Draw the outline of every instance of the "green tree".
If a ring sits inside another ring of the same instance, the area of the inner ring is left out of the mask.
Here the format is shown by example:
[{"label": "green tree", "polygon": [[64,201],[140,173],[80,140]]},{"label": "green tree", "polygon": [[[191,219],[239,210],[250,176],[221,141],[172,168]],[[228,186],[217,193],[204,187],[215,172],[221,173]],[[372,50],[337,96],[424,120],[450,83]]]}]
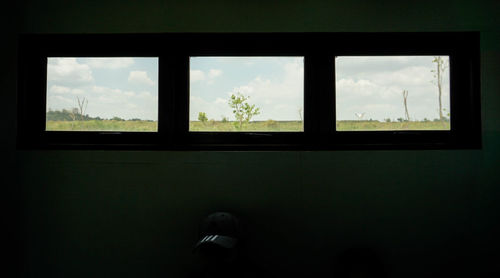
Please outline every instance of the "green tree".
[{"label": "green tree", "polygon": [[233,109],[233,113],[236,119],[239,124],[239,129],[241,130],[244,122],[247,123],[250,121],[253,116],[260,114],[260,108],[256,108],[254,104],[250,105],[247,101],[249,98],[249,96],[245,96],[239,92],[236,95],[232,94],[229,100],[229,106]]},{"label": "green tree", "polygon": [[198,116],[198,120],[204,124],[208,121],[208,119],[205,112],[199,112]]}]

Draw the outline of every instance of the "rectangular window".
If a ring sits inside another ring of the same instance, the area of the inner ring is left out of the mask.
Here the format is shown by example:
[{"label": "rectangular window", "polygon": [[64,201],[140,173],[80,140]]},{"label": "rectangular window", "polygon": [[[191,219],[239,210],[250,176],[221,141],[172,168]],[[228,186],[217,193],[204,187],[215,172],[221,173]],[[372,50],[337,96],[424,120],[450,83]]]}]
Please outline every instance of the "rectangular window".
[{"label": "rectangular window", "polygon": [[342,131],[439,130],[450,130],[450,77],[449,56],[340,56],[335,58],[336,80],[336,131]]},{"label": "rectangular window", "polygon": [[109,58],[47,57],[46,117],[45,131],[101,131],[134,132],[156,132],[158,128],[158,58],[136,58],[129,57]]},{"label": "rectangular window", "polygon": [[166,150],[323,150],[368,149],[426,149],[481,148],[480,67],[479,32],[419,33],[196,33],[150,34],[22,35],[19,39],[17,142],[21,149],[143,149]]},{"label": "rectangular window", "polygon": [[304,57],[190,57],[190,74],[189,131],[219,132],[303,132]]}]

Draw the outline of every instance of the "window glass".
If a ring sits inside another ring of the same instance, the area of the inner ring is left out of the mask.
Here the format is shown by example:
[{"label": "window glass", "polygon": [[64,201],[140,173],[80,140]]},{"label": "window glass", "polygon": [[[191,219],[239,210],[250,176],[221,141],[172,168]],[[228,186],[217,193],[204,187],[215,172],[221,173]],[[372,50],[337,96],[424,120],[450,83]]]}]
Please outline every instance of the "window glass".
[{"label": "window glass", "polygon": [[89,131],[156,132],[158,124],[158,58],[85,58],[67,57],[63,58],[49,57],[47,63],[46,126],[46,131]]},{"label": "window glass", "polygon": [[258,131],[263,132],[303,132],[304,57],[190,57],[190,84],[189,131],[230,132]]},{"label": "window glass", "polygon": [[336,131],[372,131],[395,130],[450,130],[450,107],[449,56],[340,56],[335,58],[336,68]]}]

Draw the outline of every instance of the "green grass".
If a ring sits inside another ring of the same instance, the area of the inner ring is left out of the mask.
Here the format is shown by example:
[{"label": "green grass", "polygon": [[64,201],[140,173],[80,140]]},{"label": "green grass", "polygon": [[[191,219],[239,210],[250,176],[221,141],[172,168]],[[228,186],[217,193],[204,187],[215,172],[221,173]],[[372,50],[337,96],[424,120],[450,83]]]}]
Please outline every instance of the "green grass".
[{"label": "green grass", "polygon": [[46,130],[49,131],[113,131],[136,132],[157,132],[157,122],[149,121],[125,121],[103,120],[91,120],[89,121],[46,121]]},{"label": "green grass", "polygon": [[191,121],[189,125],[189,130],[191,131],[228,132],[248,131],[281,132],[294,132],[303,131],[303,126],[301,121],[277,121],[270,120],[264,121],[251,122],[244,124],[241,130],[239,128],[239,124],[235,122],[230,121],[226,122],[216,121],[208,121],[204,123],[197,121]]},{"label": "green grass", "polygon": [[[268,121],[252,122],[244,125],[242,130],[237,129],[234,122],[229,122],[209,121],[204,123],[197,121],[190,122],[190,131],[203,131],[214,132],[221,131],[226,132],[235,131],[253,131],[276,132],[292,132],[303,131],[303,126],[301,121],[274,121],[270,120]],[[337,121],[336,126],[336,131],[377,131],[400,130],[449,130],[450,126],[449,122],[433,122],[429,121],[405,122],[389,122],[367,121]]]},{"label": "green grass", "polygon": [[[46,121],[46,131],[107,131],[140,132],[157,132],[157,122],[145,121],[125,121],[103,120],[93,120],[89,121]],[[303,131],[303,125],[301,121],[277,121],[269,120],[267,121],[260,121],[244,124],[243,128],[240,130],[235,122],[208,121],[204,123],[197,121],[190,121],[189,128],[190,131],[223,132],[236,132],[240,131],[249,132],[298,132]],[[450,123],[442,121],[414,122],[389,122],[367,121],[338,121],[336,124],[336,131],[377,131],[400,130],[450,130]]]},{"label": "green grass", "polygon": [[428,121],[392,122],[365,121],[337,121],[336,126],[336,131],[377,131],[400,130],[450,130],[450,123],[445,121]]}]

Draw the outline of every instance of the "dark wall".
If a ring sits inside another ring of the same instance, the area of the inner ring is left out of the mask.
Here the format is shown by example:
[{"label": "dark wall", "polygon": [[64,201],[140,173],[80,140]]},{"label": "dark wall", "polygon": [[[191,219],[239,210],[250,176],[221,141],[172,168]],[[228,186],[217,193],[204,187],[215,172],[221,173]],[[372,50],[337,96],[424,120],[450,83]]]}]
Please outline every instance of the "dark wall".
[{"label": "dark wall", "polygon": [[[329,276],[334,270],[336,257],[348,248],[359,246],[373,248],[387,267],[390,277],[437,276],[451,271],[476,277],[498,270],[500,195],[500,80],[499,1],[420,1],[416,4],[406,3],[412,1],[219,1],[82,1],[20,1],[17,7],[2,10],[1,77],[1,150],[6,163],[2,168],[8,202],[4,202],[12,253],[10,264],[23,277],[185,277],[191,268],[193,258],[190,249],[196,240],[199,219],[213,210],[230,210],[241,216],[249,225],[249,255],[258,266],[271,272]],[[481,82],[483,129],[483,148],[478,150],[282,152],[262,152],[16,151],[16,33],[104,33],[210,31],[469,31],[481,31]]]}]

